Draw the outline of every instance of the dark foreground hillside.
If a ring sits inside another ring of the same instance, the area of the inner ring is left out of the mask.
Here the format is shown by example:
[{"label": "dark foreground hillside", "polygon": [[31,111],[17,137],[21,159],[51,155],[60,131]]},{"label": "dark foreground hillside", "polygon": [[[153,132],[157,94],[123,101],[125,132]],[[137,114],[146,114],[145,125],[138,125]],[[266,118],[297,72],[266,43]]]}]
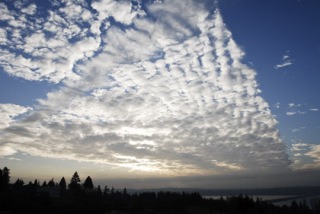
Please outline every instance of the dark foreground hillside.
[{"label": "dark foreground hillside", "polygon": [[175,214],[222,214],[245,213],[281,214],[292,213],[297,214],[301,213],[312,214],[320,213],[319,200],[315,201],[313,209],[308,208],[304,203],[297,204],[294,201],[291,206],[286,206],[280,207],[258,199],[254,200],[246,196],[238,195],[240,196],[216,199],[205,199],[199,193],[171,192],[145,192],[128,194],[126,188],[121,191],[117,191],[113,188],[110,189],[106,186],[102,191],[100,186],[94,187],[92,179],[88,176],[82,184],[79,176],[76,171],[73,176],[68,185],[63,177],[59,183],[55,183],[53,179],[40,185],[38,181],[30,182],[26,184],[20,179],[13,183],[9,182],[10,178],[8,169],[4,168],[0,173],[1,177],[0,181],[0,214],[5,213],[39,213],[44,214],[75,213],[99,213],[103,214],[110,213],[119,213],[124,214],[128,213],[137,214],[147,214],[151,213],[164,214],[170,213]]}]

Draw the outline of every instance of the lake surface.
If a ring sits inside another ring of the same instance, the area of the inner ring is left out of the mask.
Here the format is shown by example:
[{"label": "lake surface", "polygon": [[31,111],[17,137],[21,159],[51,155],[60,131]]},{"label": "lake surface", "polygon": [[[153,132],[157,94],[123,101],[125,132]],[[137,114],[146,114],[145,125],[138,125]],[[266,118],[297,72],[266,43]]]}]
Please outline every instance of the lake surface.
[{"label": "lake surface", "polygon": [[[294,200],[295,201],[299,204],[300,203],[306,203],[307,206],[311,208],[312,208],[311,203],[311,201],[317,198],[320,199],[320,195],[310,196],[289,195],[247,195],[251,198],[255,200],[258,198],[263,199],[261,200],[269,201],[275,205],[279,206],[288,205],[286,206],[291,206],[291,204]],[[220,199],[221,197],[224,199],[231,196],[220,196],[216,195],[214,196],[202,196],[205,198],[210,199]]]}]

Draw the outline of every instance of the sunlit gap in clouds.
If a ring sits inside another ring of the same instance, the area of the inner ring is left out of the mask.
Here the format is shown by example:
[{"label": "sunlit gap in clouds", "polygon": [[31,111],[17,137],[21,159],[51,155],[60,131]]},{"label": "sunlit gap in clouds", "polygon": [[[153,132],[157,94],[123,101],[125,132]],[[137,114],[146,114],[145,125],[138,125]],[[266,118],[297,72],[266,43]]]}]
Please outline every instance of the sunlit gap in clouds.
[{"label": "sunlit gap in clouds", "polygon": [[[31,109],[21,106],[12,107],[2,103],[0,108],[7,109],[1,124],[2,133],[0,137],[2,156],[10,154],[14,151],[42,157],[59,158],[105,164],[130,175],[138,171],[150,176],[212,175],[241,171],[246,172],[286,169],[290,163],[276,126],[277,122],[270,111],[268,104],[259,96],[260,92],[255,78],[256,72],[241,62],[245,54],[232,38],[232,34],[227,28],[218,9],[208,11],[202,2],[188,0],[184,1],[140,2],[102,0],[98,2],[94,1],[89,5],[84,1],[67,1],[47,11],[41,19],[33,19],[30,14],[41,13],[44,8],[39,8],[34,4],[32,11],[14,14],[2,3],[2,9],[7,15],[5,20],[7,29],[14,29],[14,21],[20,26],[15,39],[3,41],[5,48],[1,50],[5,55],[0,60],[5,71],[11,75],[35,81],[46,81],[64,84],[58,90],[48,93],[46,99],[42,99]],[[17,50],[27,53],[17,56],[9,46],[15,43]],[[16,115],[28,112],[23,118],[15,119]]]}]

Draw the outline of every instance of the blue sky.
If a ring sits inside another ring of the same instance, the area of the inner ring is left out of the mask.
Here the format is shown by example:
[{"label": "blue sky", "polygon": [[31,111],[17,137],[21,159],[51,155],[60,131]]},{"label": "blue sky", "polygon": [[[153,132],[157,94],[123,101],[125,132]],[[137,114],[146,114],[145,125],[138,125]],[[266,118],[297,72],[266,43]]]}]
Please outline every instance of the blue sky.
[{"label": "blue sky", "polygon": [[[320,158],[319,132],[320,126],[320,102],[316,93],[320,90],[320,20],[320,3],[315,0],[255,1],[251,0],[201,1],[186,0],[182,1],[114,1],[110,0],[92,1],[53,1],[3,1],[0,5],[1,14],[0,49],[0,154],[1,165],[11,168],[15,177],[48,179],[71,175],[75,169],[84,175],[89,175],[102,181],[134,187],[192,186],[197,187],[227,187],[231,183],[236,187],[250,187],[286,185],[287,176],[294,178],[289,185],[312,185],[319,178]],[[302,176],[303,172],[312,175],[307,179]],[[221,182],[210,183],[214,177]],[[278,179],[270,179],[274,174]]]},{"label": "blue sky", "polygon": [[280,132],[284,140],[289,146],[298,141],[309,144],[319,144],[319,130],[320,124],[319,111],[319,101],[316,97],[317,91],[320,91],[320,87],[318,83],[320,79],[319,69],[320,45],[319,39],[320,33],[319,12],[320,4],[316,1],[224,1],[219,3],[222,11],[225,11],[224,18],[236,41],[243,46],[246,52],[246,61],[252,64],[257,71],[258,75],[257,79],[263,92],[262,95],[269,104],[273,113],[278,119]]}]

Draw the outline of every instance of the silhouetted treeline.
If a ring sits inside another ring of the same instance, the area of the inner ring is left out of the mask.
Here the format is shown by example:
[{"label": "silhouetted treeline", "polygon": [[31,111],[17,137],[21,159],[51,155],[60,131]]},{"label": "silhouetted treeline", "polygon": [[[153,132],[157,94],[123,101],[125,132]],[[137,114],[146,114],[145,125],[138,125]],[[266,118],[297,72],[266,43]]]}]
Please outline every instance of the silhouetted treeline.
[{"label": "silhouetted treeline", "polygon": [[39,213],[43,214],[47,213],[51,214],[62,213],[99,213],[103,214],[108,213],[130,213],[135,214],[154,213],[165,214],[169,213],[178,214],[234,214],[238,213],[285,214],[289,213],[298,214],[302,213],[311,214],[319,213],[320,209],[318,200],[314,209],[309,209],[305,203],[299,203],[293,202],[291,206],[276,206],[266,201],[259,199],[255,200],[247,196],[242,195],[217,199],[207,199],[202,197],[199,193],[193,192],[172,192],[168,191],[150,192],[145,192],[129,194],[126,188],[120,191],[106,185],[102,190],[100,186],[95,187],[91,177],[89,175],[82,184],[79,174],[75,172],[68,184],[63,176],[59,182],[55,182],[52,178],[49,182],[44,181],[41,185],[38,180],[25,184],[22,179],[18,179],[14,182],[10,184],[10,170],[6,168],[0,170],[0,213]]},{"label": "silhouetted treeline", "polygon": [[252,195],[298,195],[300,196],[305,195],[305,196],[312,195],[319,195],[320,193],[320,186],[301,187],[297,186],[299,187],[291,187],[271,188],[247,189],[194,189],[199,192],[203,195],[237,195],[241,194]]}]

